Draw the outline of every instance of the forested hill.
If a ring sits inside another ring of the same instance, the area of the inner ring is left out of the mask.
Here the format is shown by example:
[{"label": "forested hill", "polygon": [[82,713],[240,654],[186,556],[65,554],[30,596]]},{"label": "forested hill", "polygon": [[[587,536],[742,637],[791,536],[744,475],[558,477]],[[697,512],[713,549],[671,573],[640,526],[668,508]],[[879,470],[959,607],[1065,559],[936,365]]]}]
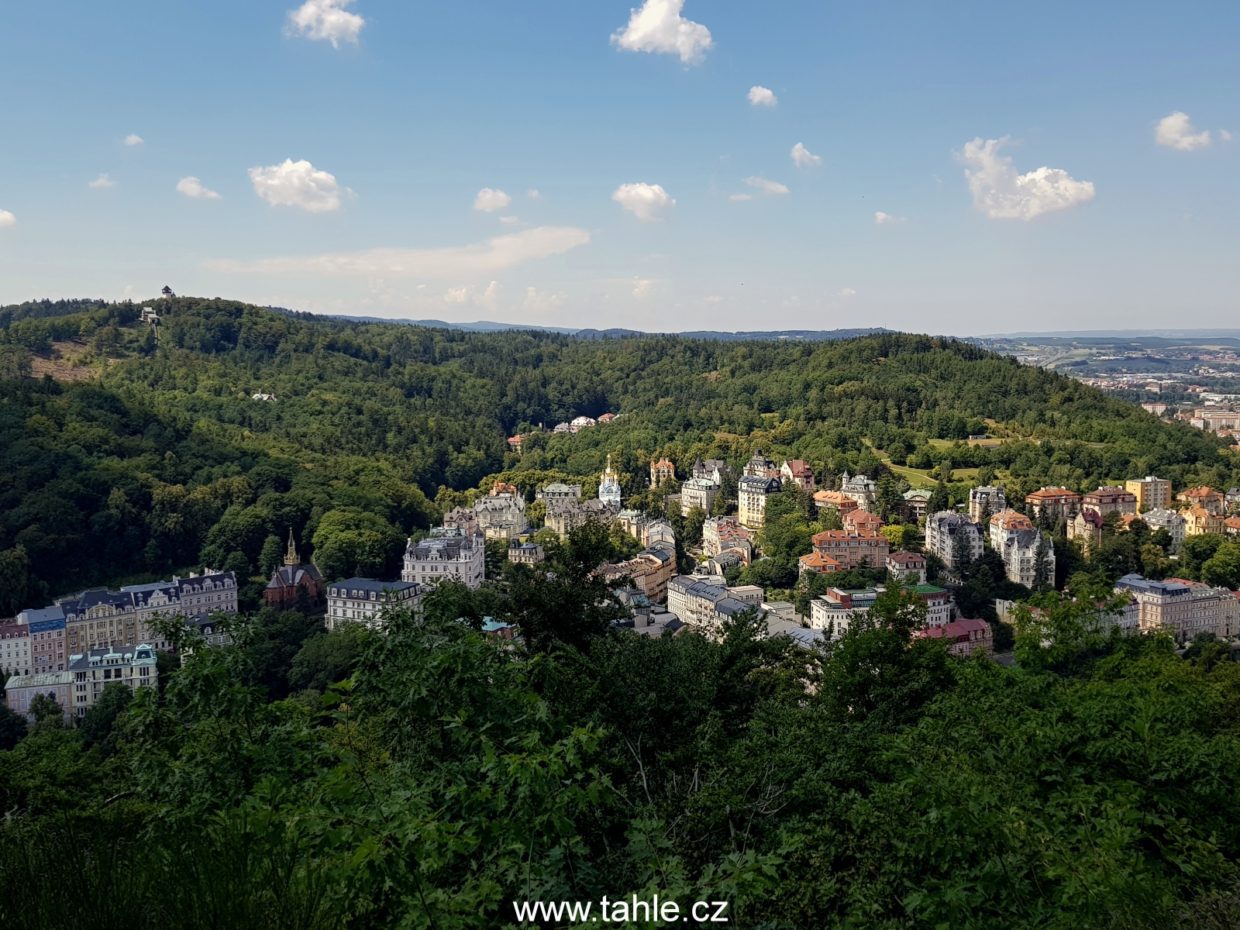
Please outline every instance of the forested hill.
[{"label": "forested hill", "polygon": [[[69,588],[211,562],[254,571],[264,543],[294,527],[308,550],[326,514],[334,525],[389,539],[436,520],[440,509],[500,471],[528,488],[550,474],[595,475],[612,452],[632,495],[643,490],[649,456],[662,451],[684,468],[699,454],[742,460],[755,448],[808,460],[821,474],[891,469],[916,484],[946,462],[961,487],[984,467],[1017,492],[1052,482],[1078,487],[1155,472],[1182,484],[1237,485],[1237,460],[1215,437],[1165,423],[1084,385],[954,340],[888,333],[837,342],[722,342],[663,336],[594,340],[534,332],[477,333],[336,320],[277,312],[220,299],[171,298],[149,301],[163,319],[157,331],[138,320],[140,306],[89,301],[35,302],[0,311],[0,616]],[[622,414],[618,421],[573,435],[533,434],[520,460],[507,451],[507,436],[606,410]],[[981,432],[993,438],[987,446],[963,441]]]}]

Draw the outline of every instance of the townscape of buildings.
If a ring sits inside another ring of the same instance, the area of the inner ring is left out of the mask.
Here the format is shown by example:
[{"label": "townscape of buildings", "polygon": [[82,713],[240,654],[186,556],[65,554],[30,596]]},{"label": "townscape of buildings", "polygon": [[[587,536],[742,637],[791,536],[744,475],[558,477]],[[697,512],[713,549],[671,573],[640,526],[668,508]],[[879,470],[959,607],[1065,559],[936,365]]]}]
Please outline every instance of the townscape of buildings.
[{"label": "townscape of buildings", "polygon": [[[845,473],[825,488],[804,460],[775,461],[757,450],[735,477],[724,460],[695,460],[678,485],[676,464],[661,455],[649,463],[649,487],[681,514],[707,513],[689,574],[678,563],[679,548],[672,522],[624,506],[621,478],[608,458],[594,498],[584,497],[582,484],[551,482],[534,493],[544,512],[542,529],[532,527],[525,496],[513,485],[499,481],[469,507],[455,507],[426,538],[408,539],[398,579],[354,578],[325,582],[315,565],[302,560],[290,532],[286,554],[263,591],[263,603],[276,608],[323,612],[328,631],[353,622],[381,629],[387,611],[400,607],[419,613],[426,592],[447,579],[477,590],[486,580],[486,541],[504,542],[510,562],[538,569],[545,557],[542,532],[564,537],[591,522],[624,532],[641,547],[633,557],[596,568],[633,612],[632,628],[645,636],[693,632],[717,637],[728,621],[753,610],[766,615],[769,635],[785,635],[806,646],[840,639],[855,621],[866,616],[886,589],[897,584],[925,605],[925,625],[915,635],[943,639],[954,654],[992,651],[992,628],[985,620],[962,616],[949,587],[926,583],[934,559],[948,585],[989,549],[999,557],[1008,580],[1035,591],[1055,585],[1055,536],[1064,535],[1089,551],[1109,532],[1123,532],[1138,519],[1169,534],[1173,553],[1191,536],[1240,533],[1239,491],[1196,487],[1174,493],[1170,481],[1150,476],[1082,493],[1063,487],[1042,487],[1014,503],[999,486],[975,486],[963,508],[928,512],[933,494],[918,489],[904,493],[899,532],[885,532],[874,479]],[[108,683],[147,688],[157,680],[155,653],[170,648],[154,619],[174,616],[199,629],[209,642],[225,641],[218,616],[238,611],[238,581],[232,573],[205,569],[202,574],[111,590],[92,589],[22,613],[0,627],[0,670],[7,674],[6,701],[25,714],[40,693],[56,701],[68,716],[85,715]],[[763,531],[771,498],[787,488],[811,495],[815,508],[841,527],[817,532],[799,562],[799,576],[831,576],[861,568],[887,580],[861,588],[828,587],[810,599],[804,616],[788,601],[769,601],[762,586],[727,582],[762,557]],[[1133,634],[1167,630],[1181,642],[1203,632],[1240,636],[1240,595],[1181,578],[1156,581],[1129,574],[1115,586],[1127,606],[1108,621]],[[918,551],[892,546],[910,524],[919,527]],[[509,638],[515,631],[501,620],[490,620],[491,633]],[[724,490],[734,480],[736,499],[732,514]],[[594,425],[574,420],[569,429]]]}]

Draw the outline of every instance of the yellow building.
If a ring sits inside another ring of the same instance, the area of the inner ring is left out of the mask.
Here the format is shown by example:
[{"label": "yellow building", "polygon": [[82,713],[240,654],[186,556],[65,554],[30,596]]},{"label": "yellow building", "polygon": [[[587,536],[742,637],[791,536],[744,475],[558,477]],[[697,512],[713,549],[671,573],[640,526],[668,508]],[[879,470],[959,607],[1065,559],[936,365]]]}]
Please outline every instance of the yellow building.
[{"label": "yellow building", "polygon": [[1126,480],[1124,489],[1137,497],[1136,505],[1138,514],[1153,509],[1170,509],[1172,498],[1172,486],[1170,481],[1151,476],[1140,479]]}]

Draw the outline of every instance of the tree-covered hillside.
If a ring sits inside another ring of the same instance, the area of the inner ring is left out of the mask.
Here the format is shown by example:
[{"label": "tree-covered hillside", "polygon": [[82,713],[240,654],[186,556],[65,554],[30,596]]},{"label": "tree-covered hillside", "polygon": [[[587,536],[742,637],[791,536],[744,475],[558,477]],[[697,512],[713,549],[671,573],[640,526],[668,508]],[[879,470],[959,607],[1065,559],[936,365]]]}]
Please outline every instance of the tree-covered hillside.
[{"label": "tree-covered hillside", "polygon": [[[643,488],[649,457],[663,451],[684,468],[698,455],[744,460],[754,448],[808,460],[821,475],[895,468],[905,478],[987,467],[1018,493],[1051,482],[1081,487],[1155,471],[1177,483],[1237,484],[1237,460],[1217,439],[1186,427],[1172,426],[1069,379],[952,340],[888,334],[830,343],[710,342],[663,336],[588,341],[542,332],[469,333],[313,318],[221,300],[174,298],[149,302],[163,317],[157,336],[138,320],[139,306],[91,301],[38,302],[0,309],[0,596],[0,615],[76,586],[164,572],[206,561],[248,573],[264,571],[263,544],[294,529],[307,552],[326,513],[339,511],[330,524],[373,534],[378,553],[358,569],[391,569],[401,534],[430,524],[453,495],[501,472],[527,490],[550,473],[594,476],[612,452],[630,496]],[[574,435],[533,434],[520,460],[507,450],[508,435],[607,410],[623,415],[614,423]],[[984,431],[996,442],[969,446],[967,437]],[[274,394],[276,401],[252,400],[254,393]]]}]

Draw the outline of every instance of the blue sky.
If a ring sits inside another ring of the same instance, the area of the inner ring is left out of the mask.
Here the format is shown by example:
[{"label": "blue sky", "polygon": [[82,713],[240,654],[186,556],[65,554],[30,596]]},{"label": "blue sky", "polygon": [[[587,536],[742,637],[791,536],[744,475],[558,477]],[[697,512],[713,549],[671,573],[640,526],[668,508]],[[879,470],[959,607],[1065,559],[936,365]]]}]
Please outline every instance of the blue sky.
[{"label": "blue sky", "polygon": [[180,293],[226,296],[318,312],[667,330],[870,326],[962,334],[1038,329],[1240,325],[1240,5],[1233,3],[857,3],[646,0],[559,0],[429,3],[420,0],[70,1],[7,3],[0,29],[0,304],[42,296],[148,297],[166,282]]}]

